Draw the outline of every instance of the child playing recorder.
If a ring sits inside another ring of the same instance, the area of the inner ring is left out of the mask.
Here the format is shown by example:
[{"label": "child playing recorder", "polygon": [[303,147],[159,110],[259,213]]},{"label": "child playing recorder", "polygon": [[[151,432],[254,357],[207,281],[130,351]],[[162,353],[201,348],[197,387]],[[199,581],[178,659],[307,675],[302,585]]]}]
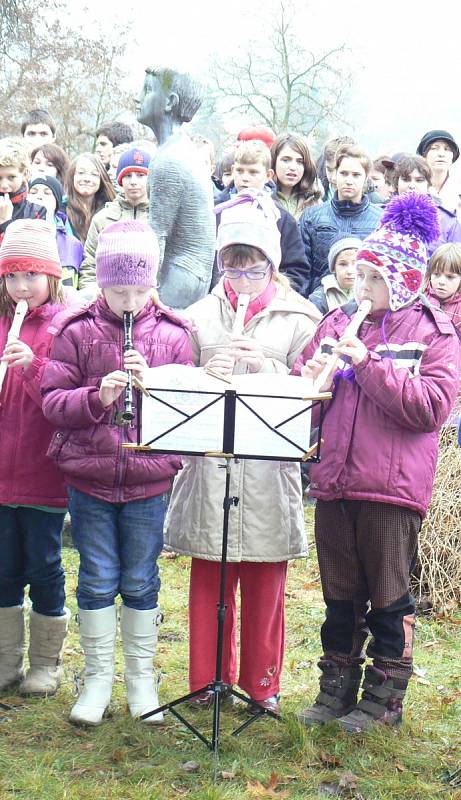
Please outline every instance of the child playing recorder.
[{"label": "child playing recorder", "polygon": [[[141,377],[145,368],[174,362],[191,364],[191,349],[185,323],[170,309],[161,306],[155,293],[159,253],[156,237],[150,227],[132,220],[109,225],[100,235],[96,254],[96,278],[102,294],[87,307],[64,316],[56,326],[51,360],[43,376],[44,415],[58,428],[48,452],[67,477],[73,539],[81,557],[77,590],[81,642],[85,656],[85,686],[69,716],[73,723],[99,725],[110,701],[114,671],[114,654],[117,622],[115,600],[119,593],[122,598],[120,629],[125,660],[125,678],[129,709],[135,718],[158,706],[157,690],[153,680],[152,665],[161,617],[158,602],[160,583],[157,561],[163,544],[164,493],[170,488],[171,480],[182,464],[178,456],[137,454],[122,448],[122,443],[136,441],[136,426],[118,424],[118,413],[124,409],[124,392],[128,379],[126,369]],[[132,316],[132,348],[124,352],[123,315],[128,311]],[[148,718],[149,723],[159,723],[161,713]]]},{"label": "child playing recorder", "polygon": [[[416,557],[419,530],[430,500],[437,458],[438,433],[455,399],[459,381],[459,343],[453,326],[445,314],[418,299],[426,267],[426,243],[437,235],[437,211],[429,196],[404,194],[390,201],[379,229],[365,239],[357,255],[356,301],[370,300],[372,307],[357,336],[343,335],[350,317],[357,310],[354,302],[327,314],[294,370],[316,378],[324,367],[328,352],[341,355],[343,369],[327,379],[321,388],[334,391],[324,418],[322,460],[311,468],[311,494],[316,497],[315,533],[326,612],[321,632],[322,645],[320,691],[314,704],[298,715],[306,726],[337,719],[342,728],[351,732],[366,730],[377,724],[395,725],[401,722],[403,701],[412,670],[413,633],[415,608],[409,589],[409,576]],[[361,652],[369,631],[373,635],[366,652],[372,661],[366,668],[361,699],[357,702],[365,657]]]}]

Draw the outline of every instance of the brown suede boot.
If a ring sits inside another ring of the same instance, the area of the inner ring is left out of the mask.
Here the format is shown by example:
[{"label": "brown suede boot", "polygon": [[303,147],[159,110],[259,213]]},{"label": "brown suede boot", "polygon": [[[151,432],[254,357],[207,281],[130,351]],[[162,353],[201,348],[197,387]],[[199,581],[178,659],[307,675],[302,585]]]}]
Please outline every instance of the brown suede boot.
[{"label": "brown suede boot", "polygon": [[297,716],[299,721],[306,726],[325,723],[346,715],[355,706],[362,676],[362,667],[358,664],[344,665],[325,657],[318,662],[318,666],[322,672],[320,679],[320,691],[313,705],[300,712]]},{"label": "brown suede boot", "polygon": [[342,716],[338,721],[342,729],[354,733],[359,733],[368,730],[377,724],[393,726],[401,724],[402,720],[402,705],[409,679],[399,678],[389,678],[386,672],[373,665],[366,666],[362,697],[355,709]]}]

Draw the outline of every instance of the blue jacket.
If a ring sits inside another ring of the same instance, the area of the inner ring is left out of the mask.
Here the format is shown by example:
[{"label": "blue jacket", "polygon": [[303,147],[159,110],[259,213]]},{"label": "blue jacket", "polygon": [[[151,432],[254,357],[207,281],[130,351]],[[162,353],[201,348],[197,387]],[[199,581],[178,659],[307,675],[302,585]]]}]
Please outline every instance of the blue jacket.
[{"label": "blue jacket", "polygon": [[336,192],[334,198],[330,201],[321,205],[307,208],[300,217],[299,227],[308,265],[308,271],[306,284],[302,291],[303,295],[307,297],[319,286],[323,276],[329,273],[328,260],[328,252],[333,241],[340,234],[349,237],[355,237],[363,239],[378,227],[383,211],[381,207],[371,202],[366,194],[359,204],[353,204],[348,201],[339,201]]},{"label": "blue jacket", "polygon": [[[280,272],[289,278],[292,288],[302,294],[308,275],[308,267],[300,234],[296,221],[275,199],[274,195],[276,190],[272,184],[266,184],[267,190],[271,192],[275,203],[281,215],[277,223],[280,234],[281,256]],[[221,192],[216,204],[225,202],[237,193],[232,183]],[[218,282],[219,278],[215,259],[212,282],[212,287]],[[217,214],[217,227],[220,220],[220,214]]]}]

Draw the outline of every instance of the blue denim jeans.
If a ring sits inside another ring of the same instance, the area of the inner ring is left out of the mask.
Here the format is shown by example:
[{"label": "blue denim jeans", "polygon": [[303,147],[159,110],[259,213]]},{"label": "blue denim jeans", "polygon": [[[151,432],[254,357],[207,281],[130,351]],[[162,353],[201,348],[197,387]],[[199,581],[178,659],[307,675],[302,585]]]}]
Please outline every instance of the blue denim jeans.
[{"label": "blue denim jeans", "polygon": [[45,616],[61,616],[64,612],[65,594],[64,585],[65,581],[63,568],[61,562],[61,534],[65,514],[49,512],[27,507],[16,508],[0,505],[0,607],[10,607],[22,605],[24,598],[24,588],[29,585],[29,595],[34,611]]},{"label": "blue denim jeans", "polygon": [[157,560],[163,546],[164,499],[162,495],[124,503],[111,503],[68,486],[69,507],[72,529],[72,538],[80,556],[77,596],[79,607],[84,610],[95,610],[112,605],[116,596],[120,594],[126,606],[139,610],[153,609],[157,605],[160,582]]}]

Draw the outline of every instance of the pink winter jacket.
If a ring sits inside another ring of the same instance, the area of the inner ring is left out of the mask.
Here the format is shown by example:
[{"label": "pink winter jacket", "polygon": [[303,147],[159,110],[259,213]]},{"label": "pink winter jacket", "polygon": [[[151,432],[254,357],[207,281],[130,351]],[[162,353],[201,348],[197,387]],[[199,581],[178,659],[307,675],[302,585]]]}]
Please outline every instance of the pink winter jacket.
[{"label": "pink winter jacket", "polygon": [[459,337],[461,340],[461,291],[458,291],[454,296],[443,302],[439,299],[431,287],[427,287],[426,293],[431,303],[437,307],[440,307],[447,315],[451,320],[457,331]]},{"label": "pink winter jacket", "polygon": [[[28,312],[21,327],[19,338],[33,349],[34,356],[30,366],[26,371],[19,367],[8,369],[4,381],[0,397],[0,504],[49,506],[64,509],[67,504],[63,476],[46,454],[54,430],[53,426],[44,418],[41,406],[40,381],[43,370],[47,362],[52,338],[48,329],[53,318],[63,306],[47,303]],[[12,319],[0,317],[0,354],[3,353]]]},{"label": "pink winter jacket", "polygon": [[[50,361],[45,370],[42,381],[43,409],[45,416],[56,428],[48,453],[64,473],[68,484],[77,489],[110,502],[124,502],[155,496],[168,490],[181,462],[178,456],[132,453],[121,447],[122,443],[136,441],[136,418],[133,427],[116,425],[114,421],[115,411],[123,409],[124,394],[106,410],[99,401],[99,388],[102,377],[117,369],[123,369],[123,323],[108,307],[103,297],[78,312],[68,312],[55,320],[55,335]],[[133,327],[133,345],[144,357],[150,367],[171,363],[193,364],[187,323],[170,309],[150,303],[135,317]]]},{"label": "pink winter jacket", "polygon": [[[353,376],[339,378],[326,411],[322,433],[323,443],[321,462],[311,467],[311,495],[324,500],[347,499],[363,499],[400,505],[414,510],[424,516],[430,501],[438,451],[438,432],[448,415],[457,393],[460,364],[460,348],[458,338],[451,323],[443,313],[419,301],[396,312],[374,312],[361,326],[359,337],[368,348],[368,354],[360,365],[353,367]],[[301,366],[319,348],[326,353],[341,336],[350,319],[351,303],[327,314],[292,371],[298,374]]]}]

